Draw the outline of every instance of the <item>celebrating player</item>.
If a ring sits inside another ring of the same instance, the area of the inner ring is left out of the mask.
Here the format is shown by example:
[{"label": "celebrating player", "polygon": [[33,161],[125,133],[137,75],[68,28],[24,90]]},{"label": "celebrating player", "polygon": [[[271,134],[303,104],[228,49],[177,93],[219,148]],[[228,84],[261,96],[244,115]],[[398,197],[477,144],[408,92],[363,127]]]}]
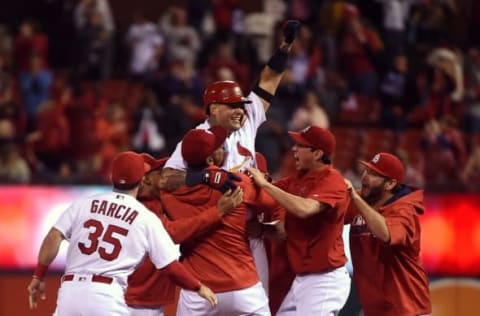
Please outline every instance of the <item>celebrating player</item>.
[{"label": "celebrating player", "polygon": [[295,143],[292,149],[296,164],[297,172],[272,184],[268,182],[259,170],[252,168],[248,169],[257,184],[271,195],[286,210],[285,227],[287,238],[287,252],[290,265],[296,276],[276,315],[337,315],[347,300],[350,288],[350,277],[345,267],[346,259],[342,235],[345,214],[348,203],[347,188],[340,173],[331,166],[331,158],[335,148],[335,137],[330,131],[316,126],[310,126],[300,133],[288,132]]},{"label": "celebrating player", "polygon": [[[142,154],[145,163],[150,166],[150,171],[146,173],[140,186],[137,199],[160,218],[166,230],[174,242],[179,244],[194,238],[205,231],[222,223],[222,218],[241,203],[243,195],[239,186],[235,191],[229,190],[221,196],[217,203],[198,215],[174,221],[170,221],[164,213],[161,200],[161,192],[158,185],[161,174],[161,169],[164,165],[167,158],[157,160],[147,154]],[[158,270],[148,256],[144,261],[128,278],[128,287],[124,298],[130,310],[130,316],[163,316],[164,306],[175,302],[175,285],[171,280],[171,276],[162,270]]]},{"label": "celebrating player", "polygon": [[354,281],[365,316],[374,316],[378,315],[391,316],[426,315],[431,313],[431,307],[428,280],[427,275],[420,262],[420,228],[419,215],[424,213],[423,196],[423,190],[417,190],[401,184],[405,173],[403,164],[397,157],[388,153],[378,153],[368,162],[360,161],[364,168],[361,180],[363,185],[359,193],[354,189],[350,181],[346,180],[352,200],[345,222],[351,224],[350,233],[350,246],[352,258]]},{"label": "celebrating player", "polygon": [[[191,242],[183,243],[181,247],[182,251],[182,263],[197,277],[214,291],[218,298],[218,306],[214,311],[194,292],[182,289],[178,305],[177,316],[206,315],[270,315],[267,297],[258,276],[246,234],[247,216],[247,209],[275,210],[276,203],[266,193],[259,190],[245,174],[237,173],[241,180],[238,184],[243,190],[243,202],[223,218],[222,225],[208,231]],[[182,140],[182,156],[188,164],[189,168],[201,170],[207,168],[214,176],[223,176],[223,171],[217,166],[221,166],[225,156],[223,145],[227,136],[227,130],[220,126],[215,126],[207,130],[197,129],[189,131]],[[162,199],[166,213],[175,220],[179,220],[200,214],[216,204],[221,193],[205,185],[199,185],[191,187],[182,187],[175,191],[162,194]]]},{"label": "celebrating player", "polygon": [[178,251],[158,218],[135,199],[141,180],[149,169],[144,163],[142,156],[132,152],[122,152],[115,157],[112,167],[113,192],[82,198],[74,202],[60,217],[43,241],[38,258],[38,263],[28,288],[30,308],[36,308],[38,297],[45,298],[45,285],[44,278],[50,264],[57,255],[61,241],[65,239],[69,241],[66,262],[66,268],[59,291],[55,315],[98,315],[99,313],[107,315],[130,315],[123,295],[127,285],[127,277],[142,260],[147,253],[156,268],[161,269],[175,278],[180,286],[197,292],[214,307],[218,300],[211,290],[194,278],[176,259],[179,255]]},{"label": "celebrating player", "polygon": [[[242,171],[249,167],[256,166],[254,154],[255,150],[255,140],[258,128],[266,119],[265,114],[269,107],[286,68],[290,50],[300,27],[299,21],[285,21],[283,32],[283,41],[261,72],[258,82],[254,87],[251,93],[245,98],[237,82],[229,81],[221,81],[215,82],[208,86],[204,93],[204,105],[208,117],[206,121],[196,128],[201,129],[207,129],[215,125],[223,126],[229,132],[224,146],[227,153],[222,169],[233,171]],[[164,168],[164,176],[167,182],[164,186],[168,188],[175,188],[184,182],[184,175],[177,170],[186,170],[185,162],[181,154],[181,143],[179,143]],[[256,239],[251,242],[256,264],[265,290],[268,291],[268,272],[265,248],[262,240]]]}]

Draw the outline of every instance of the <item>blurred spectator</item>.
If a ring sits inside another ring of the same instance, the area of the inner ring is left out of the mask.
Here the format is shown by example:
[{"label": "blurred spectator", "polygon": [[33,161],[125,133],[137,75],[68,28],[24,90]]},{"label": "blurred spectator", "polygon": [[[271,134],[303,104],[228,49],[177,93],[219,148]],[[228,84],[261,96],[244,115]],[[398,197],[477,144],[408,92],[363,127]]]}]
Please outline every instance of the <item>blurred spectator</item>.
[{"label": "blurred spectator", "polygon": [[461,131],[457,127],[455,118],[446,115],[441,121],[431,120],[426,123],[424,129],[424,134],[421,142],[424,153],[425,163],[425,184],[426,188],[434,190],[440,190],[448,188],[452,188],[458,189],[459,181],[459,170],[458,166],[464,166],[467,159],[467,152],[464,138]]},{"label": "blurred spectator", "polygon": [[22,157],[19,149],[15,143],[9,143],[11,144],[6,144],[0,147],[0,183],[28,183],[30,179],[31,174],[30,169],[27,163],[23,157]]},{"label": "blurred spectator", "polygon": [[425,184],[425,179],[423,173],[419,170],[413,167],[410,161],[409,153],[402,149],[397,149],[395,154],[400,160],[403,164],[405,168],[405,173],[403,183],[409,186],[416,188],[424,188]]},{"label": "blurred spectator", "polygon": [[2,24],[0,24],[0,55],[4,60],[4,64],[8,67],[12,67],[13,47],[13,42],[11,34],[10,34],[7,26]]},{"label": "blurred spectator", "polygon": [[466,86],[465,98],[466,106],[465,115],[466,127],[466,131],[470,133],[480,133],[480,50],[477,48],[471,48],[468,52],[467,58],[465,60]]},{"label": "blurred spectator", "polygon": [[384,126],[399,132],[406,128],[407,124],[407,115],[411,109],[415,92],[414,81],[409,73],[408,60],[406,56],[402,54],[395,56],[393,66],[394,67],[390,67],[380,85],[380,98],[382,105],[381,121]]},{"label": "blurred spectator", "polygon": [[231,72],[232,78],[227,79],[237,81],[240,85],[243,91],[247,91],[252,87],[249,87],[250,79],[250,70],[248,66],[240,63],[235,57],[233,44],[229,41],[223,41],[218,43],[214,54],[209,59],[204,69],[204,73],[206,76],[206,82],[210,82],[222,80],[228,80],[224,78],[221,78],[221,71],[227,70]]},{"label": "blurred spectator", "polygon": [[338,57],[338,61],[349,83],[350,88],[354,93],[358,93],[363,95],[372,96],[375,94],[377,87],[377,75],[374,62],[383,49],[383,44],[377,33],[372,29],[365,26],[361,19],[359,10],[349,3],[344,10],[344,19],[341,31],[339,35]]},{"label": "blurred spectator", "polygon": [[130,59],[129,73],[132,79],[143,81],[152,76],[154,71],[157,69],[159,62],[164,53],[164,39],[159,32],[156,25],[152,22],[148,21],[142,11],[136,11],[133,16],[133,22],[129,27],[126,37],[126,40],[129,47]]},{"label": "blurred spectator", "polygon": [[473,139],[471,152],[469,157],[465,166],[461,172],[461,179],[463,184],[467,191],[480,193],[480,134],[477,134]]},{"label": "blurred spectator", "polygon": [[50,90],[53,80],[53,75],[51,71],[45,67],[42,57],[34,54],[30,58],[30,68],[21,72],[19,78],[20,89],[27,117],[27,131],[33,131],[35,128],[35,119],[38,108],[42,103],[48,100]]},{"label": "blurred spectator", "polygon": [[80,0],[74,10],[74,20],[79,40],[78,50],[80,54],[79,59],[80,75],[93,75],[97,79],[105,80],[111,76],[113,63],[114,49],[114,37],[115,27],[113,18],[108,0]]},{"label": "blurred spectator", "polygon": [[169,7],[167,11],[161,16],[159,23],[161,31],[164,34],[167,45],[167,59],[170,61],[177,60],[191,63],[195,65],[196,61],[196,56],[200,50],[201,44],[198,33],[192,26],[188,25],[187,14],[186,10],[182,6],[174,5]]},{"label": "blurred spectator", "polygon": [[162,128],[164,125],[164,109],[160,106],[154,93],[150,90],[145,90],[138,108],[134,114],[134,118],[131,141],[132,141],[132,148],[137,152],[144,152],[148,153],[154,157],[159,157],[165,155],[166,139],[162,132]]},{"label": "blurred spectator", "polygon": [[20,73],[29,70],[31,66],[31,60],[34,55],[38,57],[39,61],[38,61],[41,66],[46,68],[48,65],[48,36],[45,34],[40,32],[36,23],[32,20],[24,20],[20,26],[18,35],[16,36],[14,46],[14,54],[15,70]]},{"label": "blurred spectator", "polygon": [[[405,35],[407,24],[407,19],[409,15],[411,5],[423,0],[375,0],[381,4],[383,9],[383,37],[385,44],[386,55],[388,58],[396,56],[400,54],[406,54],[405,44],[406,40]],[[394,61],[391,58],[390,63]]]},{"label": "blurred spectator", "polygon": [[319,100],[318,96],[315,92],[310,90],[306,92],[302,105],[296,109],[288,125],[288,129],[296,131],[302,130],[308,126],[313,125],[328,129],[330,126],[328,115],[322,106]]},{"label": "blurred spectator", "polygon": [[46,101],[38,109],[36,117],[36,130],[27,137],[31,145],[34,153],[41,164],[39,168],[49,173],[57,173],[63,160],[65,159],[65,152],[68,147],[70,139],[70,128],[61,104],[57,104],[53,101]]}]

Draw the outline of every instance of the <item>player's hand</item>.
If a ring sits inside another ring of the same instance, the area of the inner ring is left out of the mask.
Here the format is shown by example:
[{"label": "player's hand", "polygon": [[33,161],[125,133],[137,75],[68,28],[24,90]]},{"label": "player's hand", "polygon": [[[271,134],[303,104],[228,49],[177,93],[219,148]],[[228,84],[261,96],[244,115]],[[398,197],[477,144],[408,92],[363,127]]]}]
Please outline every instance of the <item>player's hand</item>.
[{"label": "player's hand", "polygon": [[297,20],[288,20],[284,23],[283,30],[284,41],[289,44],[293,43],[293,42],[297,36],[301,25],[299,21]]},{"label": "player's hand", "polygon": [[221,191],[223,194],[229,190],[234,190],[238,187],[233,181],[241,182],[241,178],[230,172],[220,169],[213,169],[211,170],[207,169],[199,172],[188,172],[185,181],[187,186],[194,186],[200,184],[206,184],[212,188]]},{"label": "player's hand", "polygon": [[253,179],[256,184],[260,187],[263,187],[269,184],[270,183],[263,173],[259,170],[255,168],[248,168],[247,170]]},{"label": "player's hand", "polygon": [[34,277],[28,286],[29,298],[29,303],[30,309],[38,308],[37,307],[37,300],[39,296],[42,300],[46,300],[45,281],[39,279]]},{"label": "player's hand", "polygon": [[230,189],[224,193],[217,203],[217,207],[219,211],[219,212],[222,217],[227,214],[240,204],[243,200],[243,190],[239,187],[238,187],[234,190]]},{"label": "player's hand", "polygon": [[210,303],[212,307],[216,307],[218,303],[218,300],[215,294],[211,289],[206,286],[202,284],[198,292],[199,295],[205,299]]}]

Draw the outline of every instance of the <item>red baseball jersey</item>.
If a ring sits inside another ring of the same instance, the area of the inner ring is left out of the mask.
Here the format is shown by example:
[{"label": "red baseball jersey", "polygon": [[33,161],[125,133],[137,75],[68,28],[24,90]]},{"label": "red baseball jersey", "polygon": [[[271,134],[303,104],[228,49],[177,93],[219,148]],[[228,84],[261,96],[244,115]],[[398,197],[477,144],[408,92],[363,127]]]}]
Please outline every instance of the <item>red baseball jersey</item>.
[{"label": "red baseball jersey", "polygon": [[353,276],[365,315],[406,316],[430,314],[431,308],[428,278],[420,262],[420,236],[421,232],[419,217],[424,211],[422,190],[416,190],[391,203],[379,208],[378,212],[384,216],[389,229],[391,239],[389,245],[377,239],[369,230],[363,218],[352,202],[349,208],[347,220],[351,223],[350,236],[350,246],[354,271]]},{"label": "red baseball jersey", "polygon": [[[244,198],[243,202],[223,218],[223,224],[199,237],[195,241],[182,244],[182,262],[193,274],[197,278],[215,292],[222,292],[242,289],[256,284],[259,280],[246,232],[247,208],[265,211],[275,209],[276,202],[265,192],[257,188],[249,177],[243,174],[236,174],[241,177],[243,181],[236,183],[243,188]],[[184,187],[174,192],[165,194],[162,198],[166,212],[173,219],[187,218],[203,212],[208,208],[215,205],[222,194],[205,185],[199,185],[191,188]]]},{"label": "red baseball jersey", "polygon": [[[128,277],[128,287],[125,296],[126,303],[131,306],[138,306],[155,308],[165,305],[174,303],[176,285],[172,282],[167,274],[160,270],[157,270],[147,255],[143,263]],[[217,223],[221,224],[221,218],[215,205],[204,212],[195,217],[189,218],[185,218],[179,221],[170,221],[164,214],[160,200],[156,198],[151,198],[139,197],[138,199],[151,211],[155,213],[162,221],[166,230],[172,238],[175,243],[181,243],[200,234]]]},{"label": "red baseball jersey", "polygon": [[285,227],[287,234],[287,248],[288,258],[293,271],[297,274],[315,273],[329,271],[344,266],[347,260],[344,251],[344,245],[342,235],[345,214],[349,199],[346,185],[340,173],[332,167],[329,166],[321,170],[312,170],[305,174],[296,173],[295,175],[284,178],[275,183],[279,187],[292,194],[306,198],[310,198],[331,206],[328,210],[303,219],[286,212]]}]

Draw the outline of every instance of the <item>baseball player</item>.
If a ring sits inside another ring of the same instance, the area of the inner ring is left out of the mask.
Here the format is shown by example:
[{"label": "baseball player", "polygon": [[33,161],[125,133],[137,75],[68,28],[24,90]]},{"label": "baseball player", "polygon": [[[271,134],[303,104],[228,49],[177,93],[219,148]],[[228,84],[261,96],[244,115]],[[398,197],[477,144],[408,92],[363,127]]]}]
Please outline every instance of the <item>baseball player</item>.
[{"label": "baseball player", "polygon": [[218,301],[212,291],[197,280],[177,261],[178,251],[158,218],[135,199],[141,181],[147,168],[141,156],[133,152],[124,152],[117,155],[113,161],[112,172],[113,192],[82,198],[74,202],[60,217],[43,241],[39,254],[38,261],[32,280],[28,286],[30,308],[37,307],[37,297],[45,298],[45,286],[44,277],[50,264],[57,255],[61,241],[65,239],[69,241],[66,262],[66,270],[59,290],[55,315],[129,315],[128,309],[124,299],[124,292],[127,285],[127,277],[142,260],[147,253],[155,267],[173,276],[180,286],[196,291],[214,307]]},{"label": "baseball player", "polygon": [[[204,93],[204,105],[208,117],[206,121],[196,128],[201,129],[207,129],[215,125],[220,125],[227,129],[229,135],[225,143],[226,158],[221,168],[234,172],[243,171],[248,167],[256,166],[254,154],[255,150],[255,138],[259,127],[266,119],[265,113],[268,109],[287,66],[288,56],[301,24],[294,20],[285,22],[283,33],[283,41],[261,72],[259,80],[249,95],[245,98],[237,82],[229,81],[221,81],[215,82],[208,86]],[[181,143],[179,143],[165,166],[163,175],[167,182],[164,186],[168,188],[178,187],[178,170],[186,170],[186,164],[181,154]],[[263,242],[257,239],[252,241],[252,249],[255,259],[265,290],[268,291],[268,272],[267,259]]]},{"label": "baseball player", "polygon": [[352,260],[354,281],[363,310],[365,316],[374,316],[378,315],[395,316],[427,315],[431,313],[431,308],[428,277],[423,268],[420,261],[420,237],[421,233],[419,215],[424,214],[423,190],[414,189],[401,184],[405,174],[404,166],[396,156],[384,152],[376,154],[369,162],[364,161],[360,162],[364,168],[361,179],[362,186],[359,192],[353,189],[350,181],[346,180],[351,197],[351,202],[346,218],[346,223],[351,223],[350,234],[350,245]]},{"label": "baseball player", "polygon": [[273,197],[286,210],[285,227],[287,238],[287,252],[290,265],[296,276],[276,315],[337,315],[347,300],[350,288],[350,277],[345,267],[346,259],[342,235],[345,213],[348,203],[347,188],[342,176],[331,166],[331,157],[335,149],[335,137],[329,130],[314,126],[310,126],[301,132],[288,132],[295,143],[292,149],[295,160],[297,172],[272,184],[266,180],[259,170],[252,168],[248,169],[256,183]]},{"label": "baseball player", "polygon": [[[177,312],[178,316],[205,315],[270,315],[268,304],[268,299],[259,279],[246,234],[247,216],[247,208],[252,209],[273,210],[277,203],[265,192],[259,190],[245,174],[237,173],[242,181],[237,183],[243,190],[243,202],[227,215],[223,219],[222,225],[207,232],[193,241],[182,244],[182,263],[197,277],[214,291],[218,298],[218,307],[213,311],[194,291],[181,291]],[[215,126],[207,130],[197,129],[189,131],[182,140],[182,154],[190,169],[222,170],[217,166],[221,166],[225,156],[223,145],[227,135],[227,130],[220,126]],[[193,187],[182,187],[175,191],[163,194],[162,199],[167,213],[175,220],[190,217],[203,212],[216,203],[220,195],[219,191],[204,185],[198,185]]]},{"label": "baseball player", "polygon": [[[141,183],[137,198],[146,207],[160,218],[166,230],[176,244],[182,243],[197,236],[205,231],[222,223],[222,218],[241,203],[243,195],[239,187],[234,191],[229,191],[222,195],[217,204],[195,216],[174,221],[170,221],[165,215],[162,208],[161,195],[158,184],[161,174],[161,169],[164,165],[167,158],[157,160],[147,154],[142,154],[144,161],[150,168]],[[130,310],[130,316],[163,316],[163,306],[175,303],[175,285],[170,279],[170,275],[161,270],[156,269],[150,258],[146,257],[144,261],[128,278],[128,287],[124,298]]]}]

